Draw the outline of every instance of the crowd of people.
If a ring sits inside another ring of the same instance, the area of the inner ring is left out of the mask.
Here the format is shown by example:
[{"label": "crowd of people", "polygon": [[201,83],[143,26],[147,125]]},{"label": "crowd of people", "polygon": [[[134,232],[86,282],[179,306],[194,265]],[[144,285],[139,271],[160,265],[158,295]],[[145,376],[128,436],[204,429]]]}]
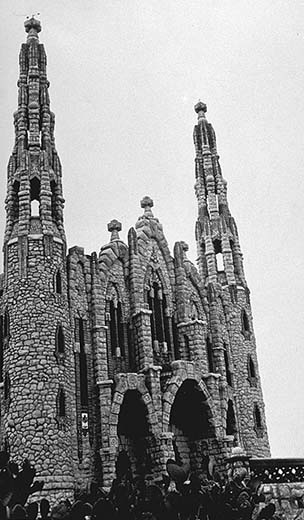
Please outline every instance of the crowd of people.
[{"label": "crowd of people", "polygon": [[[188,466],[172,460],[167,461],[167,473],[158,482],[148,483],[144,476],[133,478],[128,456],[122,451],[116,465],[116,476],[108,493],[96,484],[91,485],[89,492],[78,494],[74,503],[64,499],[52,507],[45,497],[40,502],[34,501],[33,494],[43,489],[43,482],[35,481],[35,469],[26,460],[20,471],[17,465],[9,461],[9,456],[4,452],[0,452],[0,520],[91,520],[238,520],[248,520],[279,519],[275,512],[275,506],[271,503],[265,505],[265,498],[261,491],[261,483],[249,477],[245,468],[238,468],[228,480],[218,475],[206,475],[203,479],[189,472]],[[30,496],[31,502],[26,505]]]}]

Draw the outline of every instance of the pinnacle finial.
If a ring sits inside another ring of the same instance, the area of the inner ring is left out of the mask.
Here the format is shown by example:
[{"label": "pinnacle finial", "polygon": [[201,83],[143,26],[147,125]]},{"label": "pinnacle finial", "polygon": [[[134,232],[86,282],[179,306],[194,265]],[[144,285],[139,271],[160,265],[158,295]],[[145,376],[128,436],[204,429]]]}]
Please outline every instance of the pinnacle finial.
[{"label": "pinnacle finial", "polygon": [[154,204],[152,199],[148,196],[145,196],[141,201],[141,207],[144,208],[144,212],[145,216],[152,216],[153,218],[153,214],[151,210]]},{"label": "pinnacle finial", "polygon": [[[30,19],[29,17],[24,23],[25,30],[28,35],[28,39],[33,38],[37,38],[38,40],[38,33],[41,32],[41,22],[35,18],[35,15],[32,15]],[[39,15],[39,13],[36,14]]]},{"label": "pinnacle finial", "polygon": [[198,114],[198,118],[199,120],[203,118],[205,118],[205,114],[207,111],[207,105],[201,101],[199,100],[197,104],[194,107],[195,112]]},{"label": "pinnacle finial", "polygon": [[114,219],[110,221],[107,226],[109,232],[111,232],[111,237],[110,241],[119,240],[119,231],[121,231],[122,227],[122,225],[118,220]]}]

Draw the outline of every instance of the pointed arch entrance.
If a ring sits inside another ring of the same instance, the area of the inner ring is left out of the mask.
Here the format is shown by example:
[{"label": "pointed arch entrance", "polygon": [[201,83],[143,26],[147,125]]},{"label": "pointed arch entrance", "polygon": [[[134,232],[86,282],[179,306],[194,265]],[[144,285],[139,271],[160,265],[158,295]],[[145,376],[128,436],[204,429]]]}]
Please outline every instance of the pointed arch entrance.
[{"label": "pointed arch entrance", "polygon": [[200,473],[203,469],[204,462],[203,458],[207,448],[207,439],[215,438],[215,431],[212,419],[212,415],[207,398],[198,382],[193,379],[186,379],[181,385],[177,391],[171,408],[169,422],[169,429],[173,434],[173,444],[178,455],[183,463],[189,463],[191,472]]},{"label": "pointed arch entrance", "polygon": [[153,437],[149,420],[148,410],[140,392],[135,389],[130,389],[125,392],[118,416],[117,434],[118,436],[118,452],[125,451],[129,459],[133,477],[141,475],[146,475],[152,471],[152,466],[151,451],[153,447]]}]

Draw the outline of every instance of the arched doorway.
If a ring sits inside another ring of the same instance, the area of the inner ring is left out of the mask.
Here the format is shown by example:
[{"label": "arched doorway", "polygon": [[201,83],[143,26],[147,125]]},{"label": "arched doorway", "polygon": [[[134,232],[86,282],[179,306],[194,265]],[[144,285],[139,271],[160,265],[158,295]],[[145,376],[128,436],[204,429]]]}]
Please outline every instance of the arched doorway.
[{"label": "arched doorway", "polygon": [[148,418],[148,411],[140,393],[138,390],[127,390],[120,408],[117,430],[119,443],[118,448],[119,452],[124,451],[126,452],[130,461],[131,469],[133,477],[150,473],[152,469],[151,456],[151,450],[153,438]]},{"label": "arched doorway", "polygon": [[207,447],[207,439],[215,436],[214,427],[211,420],[211,411],[207,402],[206,397],[196,380],[186,379],[177,392],[173,403],[171,409],[169,426],[171,431],[174,435],[173,440],[177,453],[183,463],[190,462],[190,468],[192,472],[201,473],[204,469],[205,464],[204,457]]}]

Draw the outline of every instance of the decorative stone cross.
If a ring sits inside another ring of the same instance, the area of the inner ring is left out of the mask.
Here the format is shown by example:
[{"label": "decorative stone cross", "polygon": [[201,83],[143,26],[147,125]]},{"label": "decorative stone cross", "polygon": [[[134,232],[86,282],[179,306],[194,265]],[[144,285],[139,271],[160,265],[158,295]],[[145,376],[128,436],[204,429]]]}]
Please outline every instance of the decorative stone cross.
[{"label": "decorative stone cross", "polygon": [[110,241],[118,240],[120,239],[119,235],[119,231],[121,231],[122,227],[122,225],[118,220],[114,219],[108,223],[107,227],[109,232],[111,232],[111,237]]},{"label": "decorative stone cross", "polygon": [[198,120],[205,118],[205,113],[207,112],[207,108],[206,104],[201,101],[199,101],[194,107],[195,112],[198,114]]},{"label": "decorative stone cross", "polygon": [[141,201],[141,207],[144,208],[144,215],[149,217],[153,217],[153,214],[151,210],[154,204],[152,199],[148,196],[145,196]]}]

